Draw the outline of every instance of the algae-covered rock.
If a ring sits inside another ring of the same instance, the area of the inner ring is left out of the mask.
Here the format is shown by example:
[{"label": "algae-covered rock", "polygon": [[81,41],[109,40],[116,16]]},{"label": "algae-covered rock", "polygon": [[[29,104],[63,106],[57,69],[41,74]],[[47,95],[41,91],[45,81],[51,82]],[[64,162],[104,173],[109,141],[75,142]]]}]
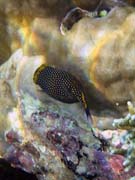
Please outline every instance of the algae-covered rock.
[{"label": "algae-covered rock", "polygon": [[[123,154],[125,154],[126,158],[124,162],[124,166],[126,167],[126,171],[129,171],[133,166],[134,168],[135,162],[135,148],[134,144],[135,140],[135,128],[134,130],[135,124],[135,108],[131,102],[128,102],[128,108],[129,112],[126,117],[119,119],[114,120],[114,122],[113,124],[116,128],[124,130],[127,130],[124,134],[119,137],[120,143],[120,148]],[[119,152],[119,149],[116,148],[114,151],[115,152]]]}]

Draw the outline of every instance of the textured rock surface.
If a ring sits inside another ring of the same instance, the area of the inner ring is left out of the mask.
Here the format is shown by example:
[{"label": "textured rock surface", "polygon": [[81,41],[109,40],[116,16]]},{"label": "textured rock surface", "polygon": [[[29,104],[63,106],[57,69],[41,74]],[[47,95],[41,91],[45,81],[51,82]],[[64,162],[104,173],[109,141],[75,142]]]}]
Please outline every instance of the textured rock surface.
[{"label": "textured rock surface", "polygon": [[113,123],[115,127],[124,131],[125,130],[126,130],[125,133],[121,134],[120,138],[119,139],[119,148],[117,147],[111,149],[115,152],[123,153],[125,155],[126,159],[124,162],[126,169],[128,172],[133,166],[134,168],[135,162],[135,151],[134,140],[135,136],[134,136],[135,116],[135,108],[131,102],[128,102],[128,108],[129,112],[125,118],[118,119],[114,120],[114,123]]}]

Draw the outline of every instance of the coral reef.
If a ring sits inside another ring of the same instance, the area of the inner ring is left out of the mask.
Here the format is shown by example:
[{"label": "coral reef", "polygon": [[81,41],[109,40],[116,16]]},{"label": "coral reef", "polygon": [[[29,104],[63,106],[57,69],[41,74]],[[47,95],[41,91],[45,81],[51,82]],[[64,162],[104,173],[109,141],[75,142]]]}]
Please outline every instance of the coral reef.
[{"label": "coral reef", "polygon": [[[129,101],[127,103],[129,113],[124,117],[119,119],[115,119],[113,123],[113,126],[118,129],[116,130],[110,130],[102,132],[101,133],[104,138],[108,141],[109,145],[107,149],[107,151],[121,156],[121,162],[118,164],[121,166],[122,172],[123,170],[129,175],[128,178],[132,177],[130,176],[135,176],[134,172],[135,164],[135,148],[134,143],[135,135],[134,137],[135,131],[134,132],[135,120],[135,108],[133,104]],[[114,166],[116,165],[114,162]],[[135,177],[131,178],[132,179]]]},{"label": "coral reef", "polygon": [[117,128],[119,129],[126,130],[124,134],[121,134],[119,142],[119,146],[117,146],[115,150],[114,148],[113,151],[119,153],[117,152],[124,154],[126,156],[126,160],[124,162],[124,166],[125,166],[127,171],[132,168],[135,164],[135,148],[134,144],[135,132],[134,128],[135,124],[135,108],[131,102],[128,102],[128,108],[129,112],[126,116],[125,118],[118,119],[114,120],[114,121],[113,125]]},{"label": "coral reef", "polygon": [[[2,35],[0,38],[3,45],[0,45],[0,64],[3,63],[0,67],[0,156],[10,163],[14,167],[36,175],[39,180],[85,180],[89,179],[96,180],[124,180],[133,179],[135,175],[134,166],[134,141],[135,109],[130,102],[128,104],[129,114],[124,118],[118,119],[114,121],[114,127],[122,130],[112,130],[112,122],[114,118],[121,117],[127,113],[127,101],[135,102],[135,96],[134,92],[135,84],[135,79],[134,75],[135,67],[134,62],[135,50],[135,8],[127,5],[123,1],[115,0],[92,1],[62,0],[45,1],[39,0],[22,1],[16,0],[3,2],[3,0],[0,3],[0,24],[2,27],[0,31]],[[36,69],[43,63],[49,65],[61,68],[69,72],[79,79],[85,90],[93,119],[95,124],[92,126],[102,129],[108,129],[108,131],[102,131],[94,129],[97,136],[93,136],[83,108],[78,102],[70,105],[57,101],[41,91],[42,90],[33,83],[33,75]],[[69,26],[62,36],[60,29],[61,21],[64,27]],[[98,12],[94,16],[88,10],[93,10]],[[76,7],[77,11],[74,17],[74,10],[71,9]],[[71,10],[70,16],[65,15]],[[131,5],[134,1],[128,1]],[[117,153],[112,155],[110,152]]]}]

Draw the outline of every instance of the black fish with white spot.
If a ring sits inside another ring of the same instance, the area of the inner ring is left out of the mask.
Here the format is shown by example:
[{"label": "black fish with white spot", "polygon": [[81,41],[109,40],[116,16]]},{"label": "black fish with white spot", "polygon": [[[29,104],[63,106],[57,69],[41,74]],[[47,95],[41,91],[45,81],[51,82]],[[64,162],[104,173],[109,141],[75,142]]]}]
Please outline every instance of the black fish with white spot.
[{"label": "black fish with white spot", "polygon": [[86,98],[84,93],[83,88],[80,82],[74,76],[69,73],[58,68],[53,67],[42,64],[35,72],[33,78],[34,83],[39,85],[43,90],[46,93],[55,99],[65,103],[73,103],[80,102],[83,106],[85,110],[87,116],[90,120],[91,122],[91,117],[88,105],[87,106]]}]

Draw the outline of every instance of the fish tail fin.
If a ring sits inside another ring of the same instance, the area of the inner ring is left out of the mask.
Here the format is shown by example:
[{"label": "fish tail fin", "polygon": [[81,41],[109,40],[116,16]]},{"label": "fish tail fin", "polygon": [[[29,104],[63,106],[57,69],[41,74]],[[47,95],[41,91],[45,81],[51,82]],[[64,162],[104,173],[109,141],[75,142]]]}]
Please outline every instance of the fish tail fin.
[{"label": "fish tail fin", "polygon": [[92,134],[95,138],[99,140],[99,139],[93,126],[94,123],[89,109],[88,106],[85,110],[87,117],[88,122],[90,126]]},{"label": "fish tail fin", "polygon": [[92,127],[93,122],[91,114],[89,109],[88,106],[85,108],[85,111],[88,121]]}]

